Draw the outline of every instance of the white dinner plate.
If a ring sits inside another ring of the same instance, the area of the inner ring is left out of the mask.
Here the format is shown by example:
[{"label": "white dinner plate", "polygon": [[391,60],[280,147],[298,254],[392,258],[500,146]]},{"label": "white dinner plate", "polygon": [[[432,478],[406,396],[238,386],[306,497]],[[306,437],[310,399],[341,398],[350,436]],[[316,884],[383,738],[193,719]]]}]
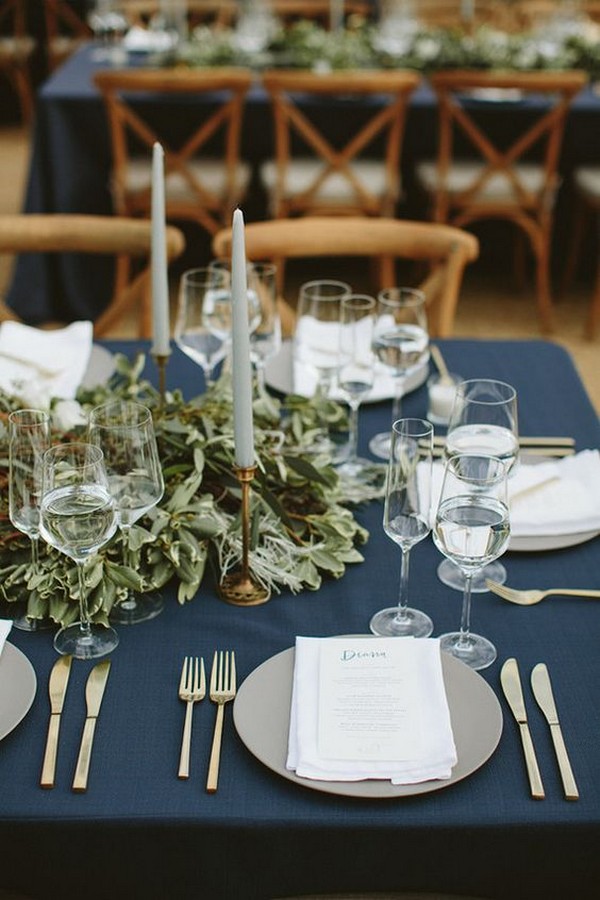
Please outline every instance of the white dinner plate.
[{"label": "white dinner plate", "polygon": [[572,547],[588,541],[596,537],[600,534],[597,530],[555,535],[533,535],[511,536],[508,547],[509,551],[522,552],[535,552],[550,551]]},{"label": "white dinner plate", "polygon": [[100,385],[104,385],[113,373],[115,368],[115,361],[113,356],[106,348],[93,343],[87,370],[86,370],[80,386],[86,389],[91,389]]},{"label": "white dinner plate", "polygon": [[35,672],[27,657],[16,647],[7,641],[0,656],[0,740],[10,733],[22,720],[30,709],[36,693],[37,683]]},{"label": "white dinner plate", "polygon": [[356,782],[320,781],[300,777],[286,768],[289,723],[295,650],[290,648],[272,657],[255,669],[243,682],[234,701],[233,716],[238,734],[249,751],[270,770],[290,781],[318,791],[337,795],[377,799],[396,798],[427,793],[445,788],[472,774],[488,760],[496,748],[500,739],[503,721],[501,708],[496,696],[485,680],[475,671],[446,653],[442,653],[442,666],[458,760],[448,780],[435,780],[409,785],[394,785],[389,781],[375,779]]},{"label": "white dinner plate", "polygon": [[[265,368],[265,379],[268,386],[281,393],[288,394],[294,391],[304,396],[308,396],[301,388],[295,388],[293,376],[293,343],[290,339],[282,343],[279,353],[269,360]],[[382,371],[376,377],[374,386],[362,403],[372,403],[394,398],[394,382],[390,375]],[[406,394],[416,389],[424,383],[429,373],[429,362],[426,361],[407,377],[405,390]],[[341,394],[337,395],[333,392],[334,399],[341,399]]]}]

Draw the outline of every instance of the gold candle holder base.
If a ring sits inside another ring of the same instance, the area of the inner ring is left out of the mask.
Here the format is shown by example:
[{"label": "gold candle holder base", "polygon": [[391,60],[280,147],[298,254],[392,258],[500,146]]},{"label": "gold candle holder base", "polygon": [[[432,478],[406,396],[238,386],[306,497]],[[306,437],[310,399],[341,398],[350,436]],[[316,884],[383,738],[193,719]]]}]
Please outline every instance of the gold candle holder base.
[{"label": "gold candle holder base", "polygon": [[249,548],[249,501],[250,485],[256,470],[255,466],[249,467],[235,467],[234,471],[241,485],[242,491],[241,517],[242,521],[242,565],[241,570],[225,576],[218,588],[219,597],[232,605],[243,606],[255,606],[266,602],[271,598],[269,589],[255,583],[250,575],[248,562]]},{"label": "gold candle holder base", "polygon": [[164,405],[166,393],[166,367],[171,353],[165,354],[159,354],[153,353],[152,356],[157,367],[158,371],[158,387],[161,405]]}]

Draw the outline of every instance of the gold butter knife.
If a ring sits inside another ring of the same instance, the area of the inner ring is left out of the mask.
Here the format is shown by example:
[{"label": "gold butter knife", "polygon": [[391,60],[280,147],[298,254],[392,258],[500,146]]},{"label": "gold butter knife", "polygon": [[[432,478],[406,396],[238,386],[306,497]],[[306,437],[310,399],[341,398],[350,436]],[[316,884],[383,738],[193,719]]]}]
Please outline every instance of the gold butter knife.
[{"label": "gold butter knife", "polygon": [[43,788],[53,788],[54,784],[59,734],[61,718],[71,667],[72,655],[66,655],[60,657],[54,664],[49,677],[49,693],[51,713],[49,723],[40,783]]},{"label": "gold butter knife", "polygon": [[96,722],[98,717],[111,665],[110,660],[105,660],[94,667],[90,673],[86,685],[86,695],[87,713],[76,768],[72,789],[77,792],[86,791]]},{"label": "gold butter knife", "polygon": [[533,669],[531,675],[531,684],[534,695],[549,725],[562,780],[565,796],[569,800],[579,800],[579,793],[568,756],[559,721],[547,666],[543,663],[539,663]]},{"label": "gold butter knife", "polygon": [[519,726],[519,730],[523,748],[530,786],[531,796],[535,799],[544,799],[545,794],[532,740],[527,721],[527,715],[522,691],[518,665],[515,658],[510,658],[504,663],[500,675],[501,682],[504,693],[515,719]]}]

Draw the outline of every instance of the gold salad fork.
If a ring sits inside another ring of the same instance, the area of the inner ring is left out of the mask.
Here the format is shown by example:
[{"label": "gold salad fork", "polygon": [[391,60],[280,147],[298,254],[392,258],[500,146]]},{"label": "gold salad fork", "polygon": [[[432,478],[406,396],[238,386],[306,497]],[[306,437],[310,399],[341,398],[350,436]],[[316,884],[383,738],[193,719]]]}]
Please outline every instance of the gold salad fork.
[{"label": "gold salad fork", "polygon": [[486,584],[489,590],[506,600],[519,605],[526,606],[534,605],[546,597],[554,595],[600,598],[600,590],[573,589],[559,588],[540,590],[533,589],[527,590],[518,590],[510,588],[505,585],[501,585],[486,578]]},{"label": "gold salad fork", "polygon": [[235,656],[233,651],[215,651],[211,673],[209,698],[217,704],[217,711],[206,788],[207,792],[212,793],[217,790],[224,711],[225,704],[234,699],[236,692],[236,679]]},{"label": "gold salad fork", "polygon": [[192,718],[193,704],[205,698],[206,688],[205,672],[203,658],[184,657],[179,687],[179,698],[186,703],[186,710],[183,733],[179,766],[178,777],[184,779],[189,777],[189,767],[192,725]]}]

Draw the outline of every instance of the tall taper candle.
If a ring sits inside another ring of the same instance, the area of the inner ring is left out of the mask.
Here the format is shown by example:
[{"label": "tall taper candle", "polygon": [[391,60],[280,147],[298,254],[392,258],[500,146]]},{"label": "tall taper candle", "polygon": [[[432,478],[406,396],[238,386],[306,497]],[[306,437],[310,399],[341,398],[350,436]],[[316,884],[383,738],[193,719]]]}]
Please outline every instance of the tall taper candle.
[{"label": "tall taper candle", "polygon": [[247,468],[255,465],[254,452],[251,369],[250,358],[249,323],[247,292],[246,262],[243,213],[237,208],[233,214],[231,271],[232,275],[232,357],[234,434],[235,448],[235,463],[240,468]]},{"label": "tall taper candle", "polygon": [[153,146],[152,175],[152,302],[153,340],[151,351],[155,356],[166,356],[170,354],[169,300],[165,224],[164,152],[162,146],[156,141]]}]

